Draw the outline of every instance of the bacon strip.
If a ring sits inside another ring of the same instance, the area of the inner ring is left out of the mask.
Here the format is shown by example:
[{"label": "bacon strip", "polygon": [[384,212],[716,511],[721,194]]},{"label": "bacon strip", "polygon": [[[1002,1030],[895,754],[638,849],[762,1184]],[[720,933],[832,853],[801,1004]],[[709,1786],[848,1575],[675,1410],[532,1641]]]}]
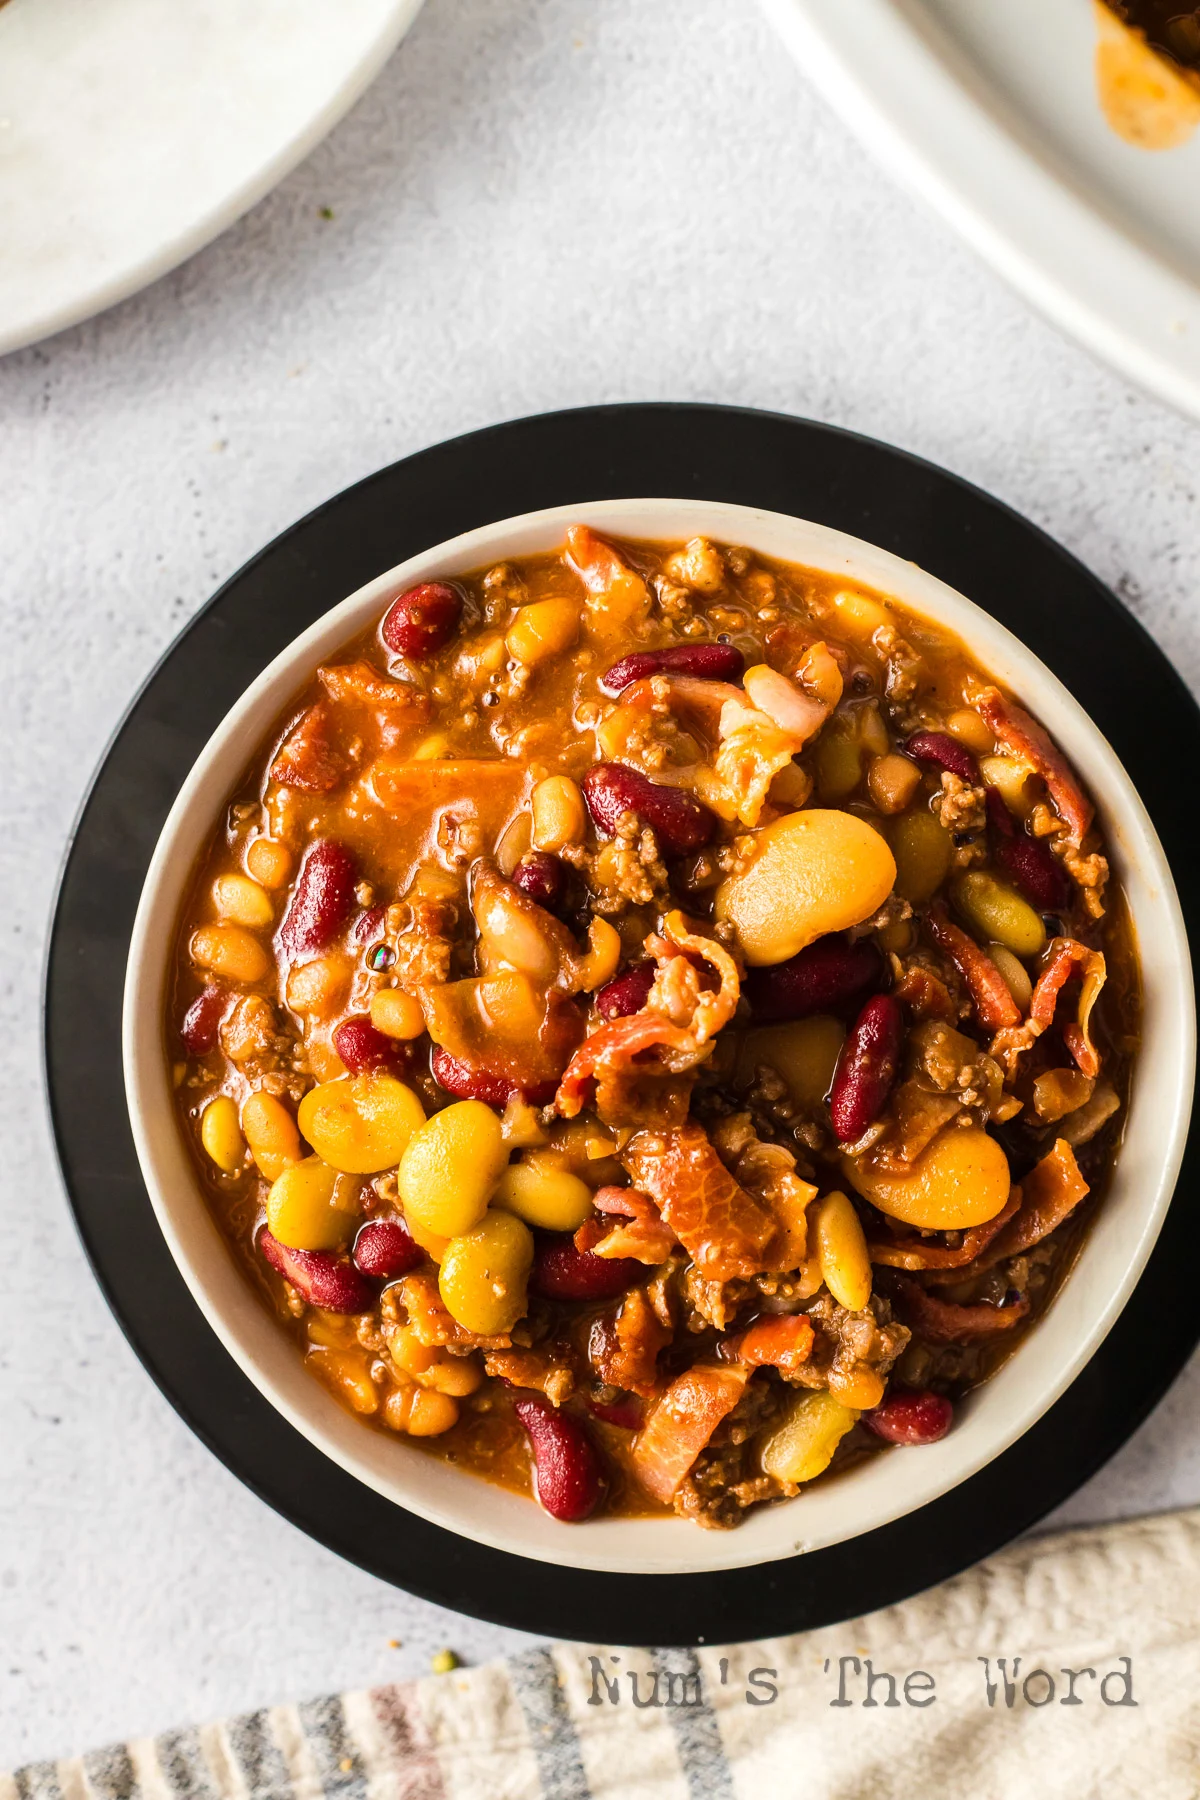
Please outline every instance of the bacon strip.
[{"label": "bacon strip", "polygon": [[1105,956],[1072,939],[1056,937],[1051,943],[1032,995],[1029,1017],[1018,1031],[1001,1030],[993,1042],[990,1053],[1004,1061],[1011,1078],[1022,1055],[1053,1022],[1060,991],[1076,972],[1083,977],[1076,1022],[1064,1027],[1063,1039],[1082,1073],[1095,1079],[1100,1069],[1100,1058],[1089,1034],[1091,1012],[1107,977]]},{"label": "bacon strip", "polygon": [[623,558],[616,549],[585,525],[568,527],[564,560],[582,580],[587,591],[587,606],[592,622],[601,629],[615,631],[645,616],[650,607],[650,595],[645,581]]},{"label": "bacon strip", "polygon": [[949,957],[965,981],[980,1021],[988,1029],[993,1031],[1020,1026],[1021,1013],[997,966],[968,934],[950,921],[941,905],[930,908],[926,918],[926,925],[935,944]]},{"label": "bacon strip", "polygon": [[644,1487],[658,1500],[668,1505],[719,1424],[739,1402],[751,1372],[747,1366],[738,1364],[712,1365],[698,1364],[675,1379],[656,1404],[633,1447],[632,1464]]},{"label": "bacon strip", "polygon": [[914,1332],[928,1342],[944,1344],[980,1341],[1003,1333],[1019,1323],[1029,1312],[1030,1303],[1028,1296],[1022,1296],[1010,1303],[999,1307],[985,1304],[961,1305],[941,1300],[910,1277],[897,1275],[893,1279],[900,1314]]},{"label": "bacon strip", "polygon": [[956,1269],[973,1263],[1014,1216],[1021,1204],[1022,1189],[1014,1187],[1004,1208],[994,1219],[965,1231],[958,1249],[912,1237],[888,1242],[872,1243],[869,1247],[869,1256],[872,1263],[910,1271],[941,1269]]},{"label": "bacon strip", "polygon": [[614,1219],[615,1223],[609,1224],[602,1218],[591,1217],[574,1235],[575,1248],[608,1259],[630,1258],[652,1267],[667,1262],[679,1241],[663,1222],[655,1205],[648,1195],[636,1189],[608,1186],[597,1191],[593,1200],[597,1211]]},{"label": "bacon strip", "polygon": [[1015,702],[1006,701],[996,687],[988,686],[974,699],[975,708],[1003,747],[1027,763],[1042,777],[1059,816],[1067,830],[1068,840],[1077,851],[1094,818],[1094,808],[1083,792],[1070,765],[1042,727]]},{"label": "bacon strip", "polygon": [[749,1277],[766,1269],[771,1258],[765,1253],[778,1225],[772,1213],[734,1180],[701,1127],[691,1122],[669,1132],[643,1131],[633,1138],[621,1157],[636,1186],[654,1199],[665,1223],[688,1251],[702,1276],[719,1281]]},{"label": "bacon strip", "polygon": [[795,1373],[810,1356],[815,1335],[813,1327],[807,1316],[801,1314],[762,1317],[737,1336],[725,1340],[721,1352],[753,1367],[774,1366],[786,1373]]},{"label": "bacon strip", "polygon": [[325,705],[319,702],[307,710],[288,735],[280,749],[271,768],[271,779],[280,784],[311,792],[329,793],[342,782],[349,770],[349,762],[332,742],[330,717]]},{"label": "bacon strip", "polygon": [[600,1380],[608,1386],[649,1398],[658,1393],[657,1355],[671,1341],[672,1331],[658,1319],[644,1290],[637,1288],[627,1296],[615,1314],[603,1315],[594,1322],[589,1338],[588,1357]]}]

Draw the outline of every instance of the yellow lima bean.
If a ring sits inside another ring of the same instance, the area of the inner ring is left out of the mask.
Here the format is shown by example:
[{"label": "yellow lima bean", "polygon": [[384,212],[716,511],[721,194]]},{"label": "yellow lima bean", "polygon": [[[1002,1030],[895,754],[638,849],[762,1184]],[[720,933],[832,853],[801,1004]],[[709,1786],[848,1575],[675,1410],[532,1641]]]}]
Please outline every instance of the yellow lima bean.
[{"label": "yellow lima bean", "polygon": [[821,1275],[835,1300],[852,1312],[862,1311],[869,1301],[872,1287],[872,1271],[864,1232],[856,1210],[846,1194],[836,1191],[821,1199],[816,1212],[816,1236]]},{"label": "yellow lima bean", "polygon": [[589,924],[589,947],[579,966],[578,977],[581,992],[592,992],[604,985],[616,974],[622,955],[622,941],[619,933],[609,922],[598,915],[592,915]]},{"label": "yellow lima bean", "polygon": [[968,706],[957,710],[947,719],[945,727],[947,733],[959,741],[978,758],[991,755],[996,747],[993,734],[977,711]]},{"label": "yellow lima bean", "polygon": [[509,1159],[499,1119],[489,1106],[477,1100],[461,1100],[436,1113],[415,1132],[400,1158],[397,1181],[405,1216],[416,1227],[445,1238],[457,1238],[479,1224]]},{"label": "yellow lima bean", "polygon": [[880,1404],[886,1391],[886,1382],[878,1371],[865,1364],[857,1364],[844,1373],[832,1368],[829,1373],[830,1395],[842,1405],[857,1412],[866,1411]]},{"label": "yellow lima bean", "polygon": [[834,802],[847,798],[859,786],[863,771],[863,747],[857,738],[845,732],[827,728],[817,741],[815,756],[816,787],[819,797],[826,802]]},{"label": "yellow lima bean", "polygon": [[941,885],[949,870],[953,852],[952,838],[930,811],[921,807],[905,814],[891,827],[889,836],[896,863],[896,889],[902,898],[915,905],[928,901]]},{"label": "yellow lima bean", "polygon": [[272,1183],[287,1167],[301,1159],[301,1145],[296,1123],[289,1111],[277,1097],[260,1090],[249,1095],[242,1106],[241,1125],[253,1159],[263,1177]]},{"label": "yellow lima bean", "polygon": [[266,1206],[268,1227],[275,1238],[288,1248],[305,1251],[334,1250],[347,1243],[357,1224],[358,1208],[349,1209],[338,1203],[348,1197],[338,1172],[314,1155],[291,1166],[276,1178],[267,1196]]},{"label": "yellow lima bean", "polygon": [[271,900],[262,885],[248,876],[234,872],[227,872],[218,876],[213,884],[212,893],[213,902],[222,919],[252,930],[263,930],[273,923],[274,910]]},{"label": "yellow lima bean", "polygon": [[415,998],[399,988],[386,988],[378,990],[371,999],[369,1013],[372,1024],[385,1035],[397,1040],[411,1040],[420,1036],[425,1030],[424,1016],[420,1005]]},{"label": "yellow lima bean", "polygon": [[258,939],[242,926],[227,921],[201,926],[193,935],[189,948],[190,956],[195,963],[228,980],[239,983],[252,984],[264,979],[270,965],[268,953]]},{"label": "yellow lima bean", "polygon": [[801,1393],[792,1404],[783,1422],[766,1437],[760,1452],[760,1462],[764,1473],[788,1484],[799,1484],[813,1480],[827,1468],[840,1441],[857,1421],[857,1410],[846,1407],[824,1389]]},{"label": "yellow lima bean", "polygon": [[230,1096],[220,1095],[205,1108],[201,1121],[201,1143],[207,1155],[224,1173],[232,1173],[242,1166],[246,1153],[246,1144],[240,1127],[236,1104]]},{"label": "yellow lima bean", "polygon": [[463,1329],[480,1336],[506,1335],[527,1310],[527,1280],[532,1263],[534,1246],[529,1227],[512,1213],[499,1209],[490,1211],[472,1230],[451,1239],[438,1273],[441,1298],[454,1319]]},{"label": "yellow lima bean", "polygon": [[748,963],[758,966],[783,962],[821,936],[857,925],[876,912],[891,891],[897,872],[892,852],[880,834],[862,819],[845,811],[811,808],[787,815],[757,832],[752,858],[745,868],[724,880],[716,894],[716,917],[733,925]]},{"label": "yellow lima bean", "polygon": [[1004,755],[989,755],[980,760],[980,771],[985,783],[997,789],[1011,812],[1022,818],[1027,818],[1037,799],[1037,788],[1030,768],[1023,761]]},{"label": "yellow lima bean", "polygon": [[582,1179],[549,1159],[544,1161],[535,1155],[519,1163],[511,1163],[501,1176],[492,1203],[509,1211],[533,1226],[556,1232],[575,1232],[592,1213],[592,1191]]},{"label": "yellow lima bean", "polygon": [[574,780],[566,776],[552,776],[543,780],[534,788],[531,800],[532,824],[531,842],[536,849],[553,853],[571,845],[582,844],[586,831],[586,816],[581,790]]},{"label": "yellow lima bean", "polygon": [[319,1156],[333,1169],[348,1174],[374,1174],[397,1164],[414,1134],[424,1123],[424,1112],[416,1093],[393,1076],[378,1070],[326,1082],[307,1092],[297,1109],[300,1131]]},{"label": "yellow lima bean", "polygon": [[369,1415],[377,1411],[379,1406],[379,1393],[371,1379],[367,1360],[364,1353],[313,1345],[306,1353],[305,1361],[344,1403],[360,1414]]},{"label": "yellow lima bean", "polygon": [[1046,932],[1039,915],[1015,890],[985,871],[969,870],[958,876],[952,885],[951,894],[954,905],[976,935],[985,941],[991,939],[1002,945],[1018,957],[1031,958],[1039,955],[1046,945]]},{"label": "yellow lima bean", "polygon": [[995,1217],[1007,1202],[1011,1186],[1010,1168],[1001,1145],[980,1126],[948,1126],[903,1174],[870,1163],[867,1158],[845,1158],[842,1164],[847,1178],[859,1193],[887,1215],[922,1230],[959,1230],[984,1223]]},{"label": "yellow lima bean", "polygon": [[876,599],[857,591],[843,590],[834,595],[833,603],[841,623],[856,637],[869,639],[880,628],[895,623],[894,618],[888,608]]},{"label": "yellow lima bean", "polygon": [[353,973],[353,965],[344,953],[335,951],[293,967],[287,977],[285,996],[289,1009],[299,1015],[322,1021],[331,1019],[341,1012],[350,989]]},{"label": "yellow lima bean", "polygon": [[580,606],[569,598],[552,598],[526,605],[519,609],[505,639],[506,648],[513,658],[528,665],[534,665],[561,653],[570,647],[578,637],[581,621]]},{"label": "yellow lima bean", "polygon": [[773,1069],[786,1084],[792,1099],[805,1110],[817,1109],[828,1095],[837,1061],[846,1033],[840,1021],[828,1015],[814,1015],[805,1019],[753,1029],[740,1041],[738,1079],[752,1080],[756,1069],[763,1066]]},{"label": "yellow lima bean", "polygon": [[483,1381],[483,1371],[476,1355],[455,1355],[444,1349],[423,1345],[411,1327],[395,1325],[386,1329],[385,1334],[389,1353],[396,1366],[421,1386],[458,1397],[465,1397],[478,1390]]},{"label": "yellow lima bean", "polygon": [[1032,982],[1028,973],[1016,955],[1004,945],[994,942],[987,945],[988,954],[1000,972],[1013,998],[1023,1015],[1027,1014],[1032,998]]},{"label": "yellow lima bean", "polygon": [[456,1399],[452,1396],[406,1382],[403,1386],[392,1390],[385,1400],[383,1410],[384,1421],[391,1429],[418,1437],[442,1435],[457,1423],[460,1410]]}]

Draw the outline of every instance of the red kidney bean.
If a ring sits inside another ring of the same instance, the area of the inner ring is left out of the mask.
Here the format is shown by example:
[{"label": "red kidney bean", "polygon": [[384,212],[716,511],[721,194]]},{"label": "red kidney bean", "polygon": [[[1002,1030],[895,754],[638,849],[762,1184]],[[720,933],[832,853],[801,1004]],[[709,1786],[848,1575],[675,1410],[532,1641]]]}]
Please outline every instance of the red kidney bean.
[{"label": "red kidney bean", "polygon": [[614,1402],[602,1402],[590,1397],[586,1403],[590,1412],[599,1419],[624,1430],[638,1431],[645,1422],[645,1406],[640,1398],[632,1394],[626,1394]]},{"label": "red kidney bean", "polygon": [[1071,892],[1069,876],[1045,843],[1028,835],[1017,835],[1000,843],[996,849],[996,861],[1040,912],[1060,912],[1069,905]]},{"label": "red kidney bean", "polygon": [[400,1066],[407,1061],[406,1047],[397,1040],[379,1031],[367,1016],[359,1015],[343,1021],[332,1034],[333,1048],[351,1074],[360,1074],[375,1069]]},{"label": "red kidney bean", "polygon": [[891,995],[876,995],[865,1004],[840,1053],[832,1084],[830,1106],[835,1135],[843,1143],[855,1141],[877,1117],[896,1079],[903,1028],[903,1017],[899,1002]]},{"label": "red kidney bean", "polygon": [[946,1435],[953,1421],[953,1405],[949,1399],[930,1390],[895,1389],[889,1391],[880,1405],[861,1414],[861,1422],[880,1437],[893,1444],[916,1445],[933,1443]]},{"label": "red kidney bean", "polygon": [[947,734],[934,731],[922,731],[912,735],[903,746],[904,752],[914,761],[931,763],[940,768],[951,772],[973,787],[980,785],[981,779],[978,763],[973,754],[960,742]]},{"label": "red kidney bean", "polygon": [[569,1236],[549,1235],[538,1238],[529,1283],[532,1292],[544,1298],[559,1300],[598,1300],[616,1297],[626,1292],[646,1274],[645,1267],[633,1258],[605,1258],[577,1249]]},{"label": "red kidney bean", "polygon": [[447,583],[432,582],[417,585],[400,595],[389,609],[381,624],[381,635],[387,648],[395,653],[417,659],[428,658],[447,643],[457,627],[462,611],[462,598],[457,589]]},{"label": "red kidney bean", "polygon": [[1013,817],[998,790],[990,785],[985,787],[985,800],[987,816],[989,825],[1001,840],[1012,839],[1016,833],[1016,826]]},{"label": "red kidney bean", "polygon": [[425,1253],[410,1235],[404,1223],[396,1218],[370,1220],[358,1230],[353,1249],[353,1262],[362,1274],[382,1280],[391,1280],[406,1274],[424,1260]]},{"label": "red kidney bean", "polygon": [[623,972],[596,992],[595,1005],[602,1018],[608,1020],[631,1015],[643,1009],[653,986],[657,965],[649,960],[640,963]]},{"label": "red kidney bean", "polygon": [[230,999],[229,991],[219,984],[213,983],[206,986],[187,1008],[180,1027],[180,1036],[189,1055],[200,1057],[214,1050],[223,1013]]},{"label": "red kidney bean", "polygon": [[325,947],[338,935],[352,912],[357,872],[355,860],[349,850],[336,840],[324,839],[313,844],[306,855],[279,934],[284,949],[293,956],[309,954]]},{"label": "red kidney bean", "polygon": [[259,1234],[258,1246],[266,1261],[297,1290],[307,1302],[324,1310],[342,1314],[354,1314],[366,1311],[374,1304],[376,1290],[353,1264],[328,1252],[295,1250],[280,1244],[265,1227]]},{"label": "red kidney bean", "polygon": [[553,1408],[542,1397],[524,1393],[513,1401],[513,1409],[529,1437],[534,1459],[534,1489],[537,1500],[550,1515],[563,1522],[577,1522],[589,1516],[598,1506],[605,1484],[598,1453],[580,1420]]},{"label": "red kidney bean", "polygon": [[562,898],[565,876],[563,864],[558,858],[548,853],[534,851],[526,854],[514,868],[511,879],[513,884],[538,904],[552,910]]},{"label": "red kidney bean", "polygon": [[656,784],[639,771],[619,763],[601,763],[592,766],[583,777],[582,788],[589,813],[598,830],[610,837],[615,836],[622,816],[629,811],[654,830],[662,848],[667,854],[678,855],[705,847],[717,829],[716,814],[686,790]]},{"label": "red kidney bean", "polygon": [[501,1074],[464,1063],[439,1046],[434,1050],[431,1062],[432,1072],[438,1084],[458,1098],[483,1100],[486,1104],[502,1109],[514,1094],[521,1094],[529,1104],[536,1106],[548,1105],[558,1089],[555,1082],[545,1082],[524,1087]]},{"label": "red kidney bean", "polygon": [[709,643],[676,646],[628,655],[610,668],[600,679],[601,689],[615,697],[634,681],[658,674],[674,674],[732,682],[739,680],[744,670],[744,658],[741,651],[729,644]]},{"label": "red kidney bean", "polygon": [[751,970],[742,987],[756,1022],[791,1021],[818,1012],[836,1009],[881,983],[886,965],[877,946],[867,938],[852,941],[841,935],[831,935],[818,940],[792,958],[775,966]]}]

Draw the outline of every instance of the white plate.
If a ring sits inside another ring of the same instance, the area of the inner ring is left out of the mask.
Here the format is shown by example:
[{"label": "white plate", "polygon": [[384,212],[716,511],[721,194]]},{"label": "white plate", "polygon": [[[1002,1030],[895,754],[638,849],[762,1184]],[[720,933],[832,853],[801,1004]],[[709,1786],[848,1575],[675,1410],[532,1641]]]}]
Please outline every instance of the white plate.
[{"label": "white plate", "polygon": [[804,69],[886,164],[940,209],[969,241],[1050,317],[1137,383],[1200,418],[1200,131],[1180,148],[1152,153],[1117,138],[1100,111],[1094,68],[1097,27],[1092,0],[760,0]]},{"label": "white plate", "polygon": [[38,340],[110,306],[170,270],[229,226],[312,150],[369,85],[420,9],[421,0],[10,0],[0,17],[0,354]]}]

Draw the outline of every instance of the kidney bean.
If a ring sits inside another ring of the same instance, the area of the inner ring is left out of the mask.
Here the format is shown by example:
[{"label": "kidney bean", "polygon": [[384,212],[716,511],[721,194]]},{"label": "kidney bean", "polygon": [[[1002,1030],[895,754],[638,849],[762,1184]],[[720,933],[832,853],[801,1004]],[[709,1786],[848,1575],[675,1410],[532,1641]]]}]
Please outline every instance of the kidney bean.
[{"label": "kidney bean", "polygon": [[605,1485],[599,1456],[582,1423],[572,1416],[553,1409],[543,1398],[528,1393],[513,1401],[513,1408],[529,1438],[534,1458],[534,1489],[537,1500],[550,1515],[563,1522],[577,1522],[587,1517],[597,1508]]},{"label": "kidney bean", "polygon": [[602,763],[591,766],[583,778],[582,787],[588,811],[598,830],[608,837],[615,837],[621,817],[628,811],[654,830],[663,851],[674,856],[705,847],[718,827],[715,813],[685,790],[656,784],[639,771],[619,763]]},{"label": "kidney bean", "polygon": [[313,844],[306,855],[279,934],[284,949],[293,956],[310,954],[329,945],[344,926],[353,908],[357,869],[352,853],[337,840],[323,839]]},{"label": "kidney bean", "polygon": [[222,1016],[230,998],[229,992],[217,982],[206,986],[188,1007],[180,1026],[180,1036],[189,1055],[198,1057],[208,1054],[215,1047]]},{"label": "kidney bean", "polygon": [[526,854],[514,868],[511,879],[513,884],[538,904],[552,910],[561,899],[565,880],[564,866],[557,857],[545,852],[532,851]]},{"label": "kidney bean", "polygon": [[937,767],[951,772],[969,785],[979,786],[981,779],[977,758],[961,743],[947,734],[934,731],[924,731],[913,734],[902,748],[913,761],[931,763]]},{"label": "kidney bean", "polygon": [[560,1300],[598,1300],[616,1297],[628,1291],[646,1272],[644,1266],[633,1258],[604,1258],[576,1248],[570,1236],[544,1235],[537,1241],[529,1283],[530,1291],[544,1298]]},{"label": "kidney bean", "polygon": [[332,1034],[333,1048],[351,1074],[360,1074],[372,1069],[397,1066],[406,1062],[406,1048],[402,1043],[378,1030],[367,1016],[359,1015],[343,1021]]},{"label": "kidney bean", "polygon": [[288,1248],[280,1244],[265,1227],[258,1236],[258,1246],[267,1263],[295,1288],[307,1302],[324,1310],[342,1314],[354,1314],[366,1311],[374,1305],[375,1289],[353,1263],[323,1251],[303,1251]]},{"label": "kidney bean", "polygon": [[607,1020],[631,1015],[643,1009],[653,986],[657,964],[648,960],[630,967],[596,992],[595,1005],[602,1018]]},{"label": "kidney bean", "polygon": [[391,1280],[408,1273],[424,1259],[425,1253],[413,1239],[402,1221],[396,1218],[371,1220],[360,1228],[353,1246],[353,1262],[362,1274],[378,1279]]},{"label": "kidney bean", "polygon": [[599,1419],[624,1430],[638,1431],[645,1422],[645,1408],[641,1398],[632,1394],[625,1394],[613,1402],[602,1402],[590,1397],[586,1403],[590,1412]]},{"label": "kidney bean", "polygon": [[457,589],[445,582],[431,582],[417,585],[400,595],[389,609],[381,624],[381,635],[387,648],[395,653],[417,659],[428,658],[447,643],[457,627],[462,611],[462,598]]},{"label": "kidney bean", "polygon": [[741,651],[729,644],[710,643],[682,645],[628,655],[610,668],[600,679],[600,686],[607,693],[615,697],[634,681],[658,674],[673,674],[731,682],[739,680],[744,670],[744,658]]},{"label": "kidney bean", "polygon": [[880,1405],[861,1414],[861,1422],[878,1436],[893,1444],[916,1445],[933,1443],[946,1435],[953,1421],[953,1405],[949,1399],[930,1390],[894,1389],[887,1394]]},{"label": "kidney bean", "polygon": [[431,1063],[434,1079],[444,1088],[460,1099],[479,1099],[489,1105],[502,1109],[514,1094],[520,1094],[532,1106],[548,1105],[557,1091],[557,1083],[545,1082],[523,1087],[502,1074],[466,1064],[439,1047],[434,1050]]},{"label": "kidney bean", "polygon": [[884,960],[877,946],[867,938],[852,942],[838,933],[821,938],[782,964],[750,971],[742,988],[756,1021],[791,1021],[818,1012],[834,1010],[879,984],[884,975]]},{"label": "kidney bean", "polygon": [[841,1143],[855,1141],[877,1117],[896,1079],[904,1020],[899,1002],[891,995],[876,995],[865,1004],[840,1053],[831,1088],[830,1108],[835,1134]]},{"label": "kidney bean", "polygon": [[1059,912],[1070,903],[1070,880],[1066,872],[1045,843],[1027,835],[1017,835],[1000,843],[996,849],[996,861],[1040,912]]}]

